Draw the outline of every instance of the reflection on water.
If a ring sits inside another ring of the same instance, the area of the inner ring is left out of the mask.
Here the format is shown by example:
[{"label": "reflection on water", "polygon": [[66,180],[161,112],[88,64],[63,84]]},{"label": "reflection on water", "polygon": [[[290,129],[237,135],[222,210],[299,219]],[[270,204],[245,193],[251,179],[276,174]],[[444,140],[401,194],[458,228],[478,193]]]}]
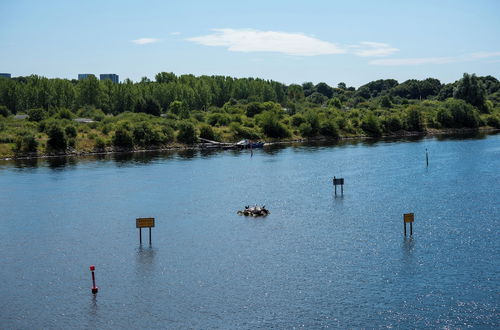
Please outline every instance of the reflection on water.
[{"label": "reflection on water", "polygon": [[[9,166],[12,164],[19,169],[46,166],[55,170],[60,170],[66,167],[75,165],[80,162],[85,162],[113,160],[119,167],[131,163],[135,163],[145,165],[160,159],[164,160],[176,158],[185,160],[189,160],[198,157],[208,158],[214,156],[226,154],[230,154],[234,156],[250,153],[248,150],[232,149],[227,150],[219,149],[185,149],[183,150],[153,151],[129,152],[121,152],[109,154],[102,154],[88,155],[80,157],[72,156],[51,157],[27,159],[20,159],[5,161],[0,160],[0,166]],[[497,134],[497,132],[489,132],[473,131],[466,134],[455,134],[439,135],[432,137],[418,136],[396,137],[372,138],[355,139],[325,140],[302,142],[281,143],[268,145],[261,149],[255,149],[253,153],[261,151],[268,155],[276,155],[289,148],[295,152],[300,152],[313,153],[326,147],[328,148],[334,146],[340,147],[353,146],[373,147],[383,143],[420,142],[423,140],[451,141],[460,140],[479,140],[484,139],[491,135]]]}]

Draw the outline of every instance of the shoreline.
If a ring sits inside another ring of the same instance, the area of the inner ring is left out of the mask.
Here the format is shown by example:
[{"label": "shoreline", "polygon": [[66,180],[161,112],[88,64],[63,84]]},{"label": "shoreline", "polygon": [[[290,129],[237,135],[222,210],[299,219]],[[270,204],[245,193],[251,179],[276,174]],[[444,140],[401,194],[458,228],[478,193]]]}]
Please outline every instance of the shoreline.
[{"label": "shoreline", "polygon": [[[466,135],[472,133],[499,133],[500,129],[487,127],[485,128],[471,128],[429,129],[423,132],[401,131],[394,134],[387,135],[383,135],[379,137],[367,136],[365,135],[340,137],[336,139],[332,139],[321,137],[310,138],[290,140],[282,140],[267,142],[264,145],[275,145],[282,144],[303,143],[321,141],[330,141],[354,140],[394,138],[417,137],[448,135]],[[58,157],[76,157],[98,155],[118,154],[127,153],[153,152],[170,151],[195,150],[208,150],[200,146],[200,143],[195,145],[174,145],[165,147],[149,149],[115,149],[106,151],[76,152],[68,152],[52,154],[43,154],[25,155],[18,157],[0,157],[0,161],[35,159],[40,159]],[[212,150],[219,150],[217,147]]]}]

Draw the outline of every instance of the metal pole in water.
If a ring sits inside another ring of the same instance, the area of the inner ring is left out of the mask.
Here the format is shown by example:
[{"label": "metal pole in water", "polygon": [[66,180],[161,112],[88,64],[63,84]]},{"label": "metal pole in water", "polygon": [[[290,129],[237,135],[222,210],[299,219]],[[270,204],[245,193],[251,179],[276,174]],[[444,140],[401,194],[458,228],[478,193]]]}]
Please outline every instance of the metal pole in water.
[{"label": "metal pole in water", "polygon": [[428,154],[427,147],[426,149],[426,164],[427,168],[429,164]]},{"label": "metal pole in water", "polygon": [[151,241],[151,227],[149,227],[149,244],[151,245],[152,244]]},{"label": "metal pole in water", "polygon": [[139,234],[140,237],[140,243],[142,246],[142,228],[138,228],[141,230],[139,231],[140,235]]},{"label": "metal pole in water", "polygon": [[90,269],[92,275],[92,279],[93,285],[91,291],[94,295],[95,294],[98,292],[98,288],[95,283],[95,277],[94,273],[95,267],[96,266],[92,265],[91,264]]}]

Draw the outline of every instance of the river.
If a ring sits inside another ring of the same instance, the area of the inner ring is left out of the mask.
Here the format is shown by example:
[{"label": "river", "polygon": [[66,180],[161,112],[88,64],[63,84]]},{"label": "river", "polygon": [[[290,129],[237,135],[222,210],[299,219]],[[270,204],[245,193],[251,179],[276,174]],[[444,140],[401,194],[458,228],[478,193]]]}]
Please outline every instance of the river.
[{"label": "river", "polygon": [[[79,158],[55,158],[20,161],[0,161],[0,272],[1,286],[0,311],[1,329],[56,328],[198,328],[338,328],[357,327],[438,328],[500,327],[500,234],[500,135],[492,135],[344,142],[336,144],[287,145],[267,147],[262,150],[205,152],[195,151],[124,154]],[[248,218],[235,213],[248,204],[265,205],[272,213],[264,218]],[[143,230],[143,244],[139,246],[139,233],[135,226],[136,217],[155,217],[150,247],[147,229]],[[415,213],[412,238],[403,236],[403,213]],[[345,179],[344,194],[334,194],[332,176]],[[92,295],[90,265],[94,265],[99,294]],[[424,160],[428,149],[429,165]]]}]

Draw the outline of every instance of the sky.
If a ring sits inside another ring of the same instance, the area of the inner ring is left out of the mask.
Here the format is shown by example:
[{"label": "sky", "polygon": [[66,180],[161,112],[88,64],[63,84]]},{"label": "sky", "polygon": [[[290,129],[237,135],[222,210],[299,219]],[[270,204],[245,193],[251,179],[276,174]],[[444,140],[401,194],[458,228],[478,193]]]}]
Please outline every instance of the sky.
[{"label": "sky", "polygon": [[35,74],[51,78],[77,78],[78,73],[117,73],[123,81],[126,77],[138,82],[143,76],[153,80],[156,73],[164,71],[177,74],[214,75],[270,79],[284,83],[324,82],[334,87],[340,82],[356,87],[377,79],[395,79],[402,82],[408,79],[436,78],[447,84],[462,77],[464,72],[493,76],[500,79],[500,0],[401,0],[297,1],[293,0],[209,1],[85,0],[81,1],[0,0],[0,71],[19,76]]}]

